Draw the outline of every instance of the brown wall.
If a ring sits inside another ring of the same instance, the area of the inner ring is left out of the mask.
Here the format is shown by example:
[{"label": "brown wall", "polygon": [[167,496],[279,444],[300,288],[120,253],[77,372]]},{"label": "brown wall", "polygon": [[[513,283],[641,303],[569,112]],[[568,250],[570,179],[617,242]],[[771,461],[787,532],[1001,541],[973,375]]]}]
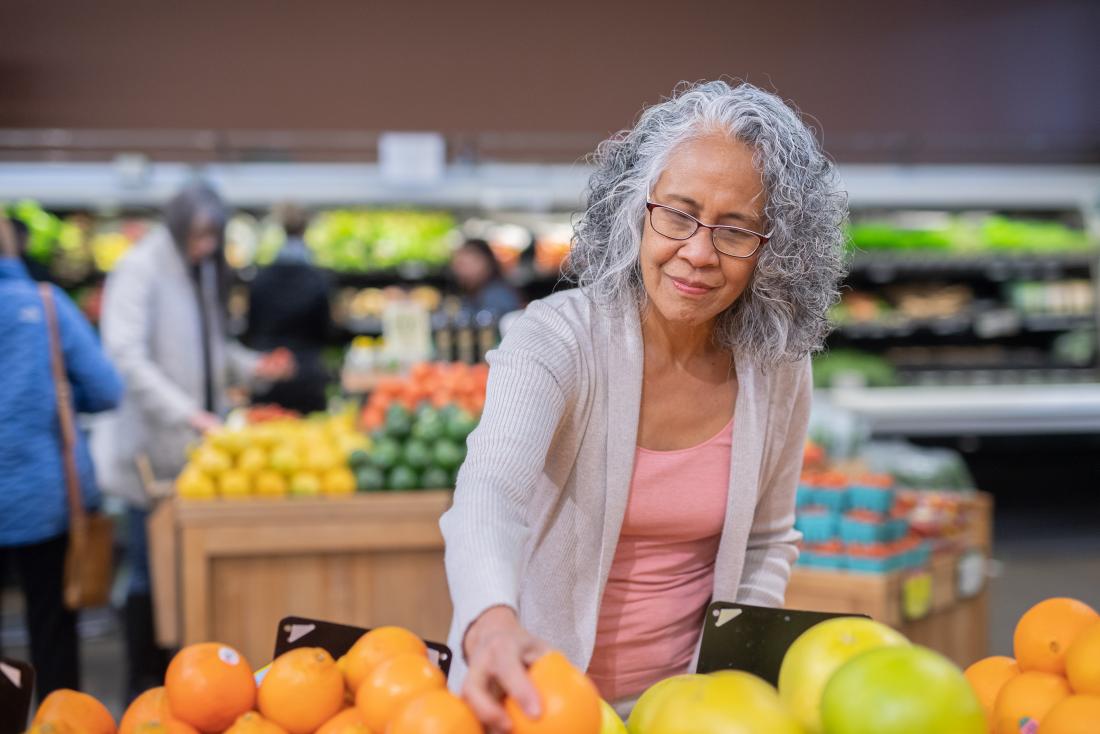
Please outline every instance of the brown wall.
[{"label": "brown wall", "polygon": [[653,2],[537,2],[392,0],[388,2],[223,0],[73,0],[0,0],[0,127],[287,129],[411,129],[579,132],[601,135],[628,124],[641,106],[667,93],[678,80],[734,75],[777,90],[819,121],[828,148],[843,158],[886,158],[1100,160],[1100,3],[1086,1],[920,2]]}]

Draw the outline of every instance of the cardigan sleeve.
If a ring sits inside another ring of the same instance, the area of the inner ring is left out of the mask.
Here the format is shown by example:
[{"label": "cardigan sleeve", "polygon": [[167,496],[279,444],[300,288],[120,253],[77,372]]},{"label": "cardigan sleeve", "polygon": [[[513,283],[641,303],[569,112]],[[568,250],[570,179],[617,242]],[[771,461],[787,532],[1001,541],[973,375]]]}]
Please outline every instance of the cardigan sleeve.
[{"label": "cardigan sleeve", "polygon": [[783,434],[771,437],[777,444],[778,453],[768,468],[754,513],[738,595],[738,602],[773,607],[782,606],[792,566],[798,556],[797,544],[801,536],[793,527],[795,519],[795,497],[803,459],[804,445],[809,423],[812,400],[812,377],[810,360],[806,358],[796,369],[791,392],[793,403]]},{"label": "cardigan sleeve", "polygon": [[468,455],[458,476],[453,505],[440,521],[445,543],[445,563],[454,609],[454,627],[463,633],[488,608],[506,605],[518,611],[518,592],[522,561],[531,530],[526,519],[526,507],[544,469],[551,443],[576,390],[578,347],[571,325],[552,307],[535,302],[509,330],[500,347],[487,355],[490,368],[485,407],[479,426],[468,439]]}]

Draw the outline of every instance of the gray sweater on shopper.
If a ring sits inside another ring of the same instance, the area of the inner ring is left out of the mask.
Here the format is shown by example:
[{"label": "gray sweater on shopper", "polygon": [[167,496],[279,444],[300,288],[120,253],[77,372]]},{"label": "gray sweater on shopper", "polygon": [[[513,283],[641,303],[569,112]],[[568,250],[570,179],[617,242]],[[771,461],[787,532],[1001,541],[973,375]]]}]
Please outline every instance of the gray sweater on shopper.
[{"label": "gray sweater on shopper", "polygon": [[[629,307],[616,315],[595,305],[579,290],[570,290],[531,304],[489,358],[491,369],[484,416],[469,440],[469,455],[459,475],[453,506],[440,521],[446,544],[446,569],[455,610],[449,642],[456,655],[450,681],[457,691],[466,672],[461,642],[470,624],[489,607],[504,605],[516,609],[522,624],[585,670],[593,653],[599,607],[623,521],[632,475],[642,390],[643,348],[638,311]],[[781,606],[800,535],[793,529],[795,497],[810,409],[812,386],[809,359],[763,368],[738,355],[735,360],[739,386],[734,418],[728,503],[715,569],[714,599],[770,606]],[[668,487],[671,493],[690,492],[690,487]]]}]

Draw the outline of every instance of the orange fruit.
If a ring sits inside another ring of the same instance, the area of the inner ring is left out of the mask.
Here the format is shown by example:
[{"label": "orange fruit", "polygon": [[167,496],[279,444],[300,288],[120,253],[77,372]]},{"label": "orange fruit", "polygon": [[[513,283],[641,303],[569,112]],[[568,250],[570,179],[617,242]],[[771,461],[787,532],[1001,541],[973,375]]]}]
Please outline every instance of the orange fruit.
[{"label": "orange fruit", "polygon": [[1065,657],[1068,649],[1076,637],[1087,627],[1100,620],[1100,615],[1088,605],[1075,599],[1063,598],[1051,598],[1038,603],[1030,609],[1020,618],[1014,633],[1014,645],[1015,657],[1022,671],[1038,671],[1061,675],[1065,673]]},{"label": "orange fruit", "polygon": [[484,729],[468,705],[459,698],[445,689],[428,691],[413,699],[403,706],[390,721],[385,734],[484,734]]},{"label": "orange fruit", "polygon": [[355,693],[361,684],[380,663],[398,654],[415,653],[427,658],[428,650],[424,642],[413,633],[400,627],[387,626],[374,629],[364,634],[340,660],[349,692]]},{"label": "orange fruit", "polygon": [[134,734],[137,727],[141,724],[151,722],[159,722],[171,717],[169,710],[164,687],[159,687],[148,690],[136,697],[124,713],[118,728],[118,734]]},{"label": "orange fruit", "polygon": [[1053,707],[1047,714],[1043,721],[1041,730],[1042,734],[1096,734],[1100,729],[1100,696],[1088,695],[1073,695],[1064,699]]},{"label": "orange fruit", "polygon": [[1076,693],[1085,694],[1100,695],[1100,622],[1096,622],[1081,632],[1070,646],[1066,655],[1066,674],[1070,684]]},{"label": "orange fruit", "polygon": [[234,723],[224,734],[287,734],[286,730],[274,723],[263,718],[262,714],[252,711],[241,715]]},{"label": "orange fruit", "polygon": [[74,728],[71,724],[62,721],[56,722],[45,722],[32,725],[25,734],[84,734],[83,730]]},{"label": "orange fruit", "polygon": [[349,734],[348,729],[357,725],[361,725],[366,728],[362,715],[356,707],[351,707],[345,709],[330,719],[317,730],[314,734]]},{"label": "orange fruit", "polygon": [[161,721],[154,720],[138,724],[135,730],[135,734],[200,734],[195,728],[177,719],[168,718]]},{"label": "orange fruit", "polygon": [[61,689],[50,693],[42,702],[33,720],[32,724],[63,724],[87,734],[116,734],[116,723],[105,706],[93,697],[87,694],[67,689]]},{"label": "orange fruit", "polygon": [[407,703],[425,692],[445,688],[446,682],[441,670],[426,657],[418,653],[402,653],[394,656],[376,666],[368,677],[359,687],[356,696],[356,706],[362,714],[368,728],[376,732],[384,732],[390,719]]},{"label": "orange fruit", "polygon": [[165,692],[171,716],[207,734],[225,731],[241,714],[253,709],[256,699],[256,688],[251,668],[246,660],[234,648],[218,643],[200,643],[184,647],[170,662],[165,679]]},{"label": "orange fruit", "polygon": [[1021,672],[1014,659],[1003,656],[990,656],[974,663],[964,671],[964,675],[972,687],[988,718],[992,716],[993,708],[998,693],[1006,682]]},{"label": "orange fruit", "polygon": [[512,734],[556,734],[561,731],[573,734],[598,734],[601,729],[602,715],[600,703],[601,699],[594,684],[559,652],[550,652],[537,660],[529,669],[528,674],[540,696],[542,706],[540,718],[531,721],[511,697],[505,699],[505,709],[512,723]]},{"label": "orange fruit", "polygon": [[262,682],[259,691],[259,710],[266,718],[282,727],[290,734],[311,734],[344,708],[345,700],[344,680],[335,662],[324,648],[296,648],[282,655],[273,662]]},{"label": "orange fruit", "polygon": [[1023,719],[1029,718],[1040,724],[1049,710],[1056,704],[1071,694],[1068,683],[1062,677],[1048,673],[1035,671],[1021,673],[1005,683],[998,695],[994,706],[993,727],[994,734],[1019,734],[1021,724]]}]

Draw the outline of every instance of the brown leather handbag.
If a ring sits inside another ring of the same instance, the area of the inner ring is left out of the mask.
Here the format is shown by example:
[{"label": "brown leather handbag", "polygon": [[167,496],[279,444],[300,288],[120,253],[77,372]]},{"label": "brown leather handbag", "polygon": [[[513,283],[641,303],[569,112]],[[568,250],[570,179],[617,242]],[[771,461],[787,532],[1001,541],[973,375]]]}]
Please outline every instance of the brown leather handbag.
[{"label": "brown leather handbag", "polygon": [[69,542],[65,564],[63,593],[66,606],[72,610],[101,606],[108,604],[113,577],[113,550],[114,528],[110,518],[98,512],[86,512],[83,504],[75,454],[76,448],[76,428],[72,405],[72,391],[67,376],[61,344],[53,293],[48,285],[40,283],[39,288],[44,305],[49,335],[51,366],[57,401],[57,412],[61,433],[62,458],[70,518]]}]

